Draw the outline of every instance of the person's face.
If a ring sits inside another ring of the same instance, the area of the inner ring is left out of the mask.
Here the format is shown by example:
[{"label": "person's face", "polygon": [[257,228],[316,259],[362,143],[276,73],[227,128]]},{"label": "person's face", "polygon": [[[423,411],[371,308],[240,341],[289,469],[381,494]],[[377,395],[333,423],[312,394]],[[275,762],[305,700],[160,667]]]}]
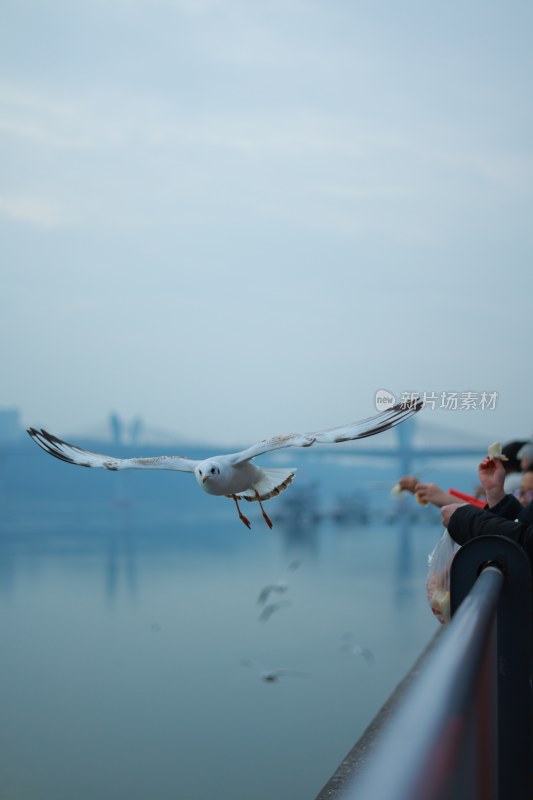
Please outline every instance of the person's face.
[{"label": "person's face", "polygon": [[533,500],[533,472],[526,472],[522,477],[522,478],[518,495],[518,498],[522,505],[526,505]]}]

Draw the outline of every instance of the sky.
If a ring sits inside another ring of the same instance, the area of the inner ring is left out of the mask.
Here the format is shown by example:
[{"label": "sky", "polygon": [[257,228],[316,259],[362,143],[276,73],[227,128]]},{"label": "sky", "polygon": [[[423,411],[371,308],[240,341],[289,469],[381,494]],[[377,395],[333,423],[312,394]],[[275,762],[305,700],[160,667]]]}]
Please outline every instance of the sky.
[{"label": "sky", "polygon": [[441,398],[421,412],[433,423],[504,441],[533,435],[532,311],[533,197],[533,5],[527,0],[457,2],[354,0],[6,0],[0,30],[0,367],[0,408],[18,408],[24,425],[43,426],[60,436],[93,428],[114,412],[190,439],[248,444],[270,435],[330,427],[375,414],[377,390]]}]

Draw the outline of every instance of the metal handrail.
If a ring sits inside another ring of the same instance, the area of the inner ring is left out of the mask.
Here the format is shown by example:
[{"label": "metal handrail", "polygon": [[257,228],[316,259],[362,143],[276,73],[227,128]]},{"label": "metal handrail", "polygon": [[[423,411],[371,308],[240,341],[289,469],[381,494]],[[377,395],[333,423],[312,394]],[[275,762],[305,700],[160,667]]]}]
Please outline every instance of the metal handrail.
[{"label": "metal handrail", "polygon": [[531,570],[523,549],[505,537],[487,536],[473,540],[458,551],[452,566],[452,620],[425,661],[420,673],[394,714],[366,764],[338,791],[339,800],[380,800],[517,800],[532,796],[531,765],[532,720],[531,707]]}]

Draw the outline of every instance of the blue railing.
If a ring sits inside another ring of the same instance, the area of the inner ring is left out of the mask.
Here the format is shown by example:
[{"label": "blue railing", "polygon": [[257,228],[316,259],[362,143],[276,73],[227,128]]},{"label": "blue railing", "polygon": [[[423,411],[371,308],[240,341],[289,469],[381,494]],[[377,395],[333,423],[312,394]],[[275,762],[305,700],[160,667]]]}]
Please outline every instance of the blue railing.
[{"label": "blue railing", "polygon": [[330,779],[316,800],[509,800],[524,800],[533,796],[532,636],[533,611],[530,562],[522,548],[505,537],[485,536],[472,540],[457,552],[451,570],[452,620],[436,641],[404,695],[389,713],[369,753],[362,759],[354,759],[355,768],[344,770],[341,780]]}]

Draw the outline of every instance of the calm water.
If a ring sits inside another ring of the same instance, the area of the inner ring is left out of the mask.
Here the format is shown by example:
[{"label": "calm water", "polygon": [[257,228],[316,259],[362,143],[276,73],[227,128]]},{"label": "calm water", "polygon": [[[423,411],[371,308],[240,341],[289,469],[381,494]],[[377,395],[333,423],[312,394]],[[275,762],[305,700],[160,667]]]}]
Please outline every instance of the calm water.
[{"label": "calm water", "polygon": [[[5,800],[183,799],[312,800],[439,626],[427,606],[424,587],[428,553],[441,533],[435,515],[415,524],[372,521],[369,525],[336,526],[328,522],[302,528],[278,524],[269,532],[251,506],[246,506],[254,524],[250,532],[238,521],[231,503],[205,504],[204,512],[185,513],[170,505],[162,512],[129,498],[128,502],[21,504],[2,511],[0,544],[1,746],[0,796]],[[263,607],[257,601],[260,588],[274,581],[286,581],[289,589],[269,598],[286,602],[266,622],[258,619]],[[245,659],[270,669],[289,668],[307,673],[265,684]],[[341,649],[347,632],[376,656],[374,665]]]}]

